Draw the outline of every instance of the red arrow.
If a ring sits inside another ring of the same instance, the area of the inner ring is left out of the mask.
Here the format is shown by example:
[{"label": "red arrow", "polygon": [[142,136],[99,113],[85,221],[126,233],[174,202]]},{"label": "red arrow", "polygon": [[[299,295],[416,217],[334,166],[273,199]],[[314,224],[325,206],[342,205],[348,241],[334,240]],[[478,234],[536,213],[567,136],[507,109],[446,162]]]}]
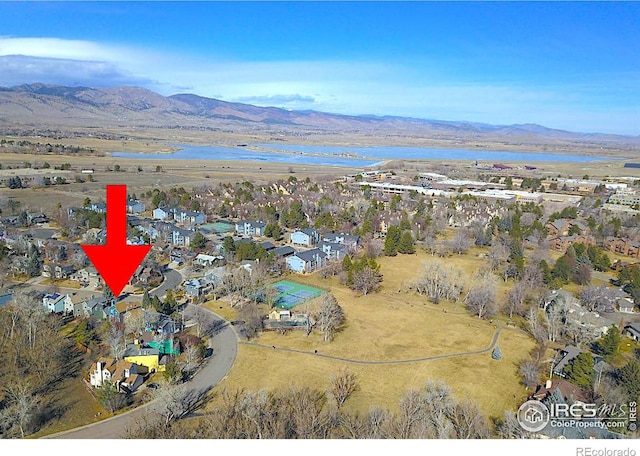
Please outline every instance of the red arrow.
[{"label": "red arrow", "polygon": [[120,294],[135,272],[151,248],[151,245],[126,245],[126,200],[127,194],[126,185],[107,185],[106,240],[106,245],[80,245],[101,276],[116,297]]}]

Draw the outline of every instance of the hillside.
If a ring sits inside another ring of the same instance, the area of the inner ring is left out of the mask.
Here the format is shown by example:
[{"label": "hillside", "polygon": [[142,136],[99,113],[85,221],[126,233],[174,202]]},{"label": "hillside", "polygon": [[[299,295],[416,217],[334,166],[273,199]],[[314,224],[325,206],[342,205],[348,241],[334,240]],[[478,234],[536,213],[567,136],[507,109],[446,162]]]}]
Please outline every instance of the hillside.
[{"label": "hillside", "polygon": [[526,145],[544,150],[546,146],[555,148],[565,146],[572,150],[577,145],[596,150],[600,148],[624,151],[640,151],[640,137],[569,132],[531,124],[502,126],[477,123],[420,119],[390,116],[351,116],[311,111],[293,111],[272,107],[260,107],[247,104],[227,102],[191,94],[178,94],[166,97],[141,87],[107,87],[99,88],[58,86],[42,84],[31,84],[7,88],[0,87],[0,129],[13,132],[20,130],[35,132],[53,129],[111,131],[115,129],[153,129],[218,131],[223,130],[256,134],[277,132],[284,135],[315,134],[354,134],[385,138],[414,138],[450,141],[454,144],[476,143]]}]

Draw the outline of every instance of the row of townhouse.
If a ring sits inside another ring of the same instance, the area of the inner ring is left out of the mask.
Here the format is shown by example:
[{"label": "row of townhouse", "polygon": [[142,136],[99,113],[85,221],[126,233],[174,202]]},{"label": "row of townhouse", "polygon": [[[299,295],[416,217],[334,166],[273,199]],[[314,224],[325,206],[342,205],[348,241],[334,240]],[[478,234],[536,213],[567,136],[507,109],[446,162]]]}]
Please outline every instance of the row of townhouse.
[{"label": "row of townhouse", "polygon": [[603,247],[613,253],[625,256],[636,258],[640,258],[640,242],[633,240],[626,239],[622,238],[610,237],[606,237],[603,243]]},{"label": "row of townhouse", "polygon": [[42,298],[43,306],[49,312],[81,318],[92,318],[98,320],[110,320],[122,321],[123,316],[129,312],[142,312],[145,332],[165,336],[176,334],[182,327],[168,316],[149,309],[141,309],[141,303],[124,301],[108,300],[102,296],[94,296],[74,302],[69,294],[52,293],[46,295]]},{"label": "row of townhouse", "polygon": [[174,246],[189,246],[197,231],[179,227],[171,223],[162,221],[152,221],[150,222],[143,222],[137,225],[138,229],[152,240],[161,239]]},{"label": "row of townhouse", "polygon": [[573,228],[577,232],[581,233],[585,233],[588,229],[587,225],[581,221],[570,219],[557,219],[556,221],[550,222],[545,225],[547,232],[550,237],[567,236],[572,229]]},{"label": "row of townhouse", "polygon": [[189,225],[194,225],[206,223],[206,215],[201,212],[184,210],[179,208],[171,207],[160,207],[155,209],[154,208],[152,215],[154,219],[166,221],[167,220],[172,220],[178,223]]}]

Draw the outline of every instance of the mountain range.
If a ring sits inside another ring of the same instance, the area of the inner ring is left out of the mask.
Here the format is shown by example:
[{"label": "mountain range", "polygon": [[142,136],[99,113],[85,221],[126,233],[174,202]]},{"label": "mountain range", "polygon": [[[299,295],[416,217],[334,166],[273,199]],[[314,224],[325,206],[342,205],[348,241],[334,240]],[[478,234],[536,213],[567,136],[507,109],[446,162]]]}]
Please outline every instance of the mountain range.
[{"label": "mountain range", "polygon": [[382,135],[389,133],[409,135],[414,134],[440,139],[487,140],[504,140],[547,143],[564,142],[576,142],[629,145],[634,146],[640,145],[640,137],[593,133],[582,133],[553,129],[534,124],[502,125],[490,125],[481,123],[420,119],[394,116],[345,115],[311,111],[297,111],[223,101],[191,94],[164,96],[147,89],[138,87],[108,87],[98,88],[58,86],[37,83],[12,87],[0,87],[0,129],[15,129],[19,126],[28,129],[60,128],[103,129],[126,128],[193,129],[215,130],[220,129],[232,129],[245,132],[264,130],[292,132],[303,131],[345,133],[363,133]]}]

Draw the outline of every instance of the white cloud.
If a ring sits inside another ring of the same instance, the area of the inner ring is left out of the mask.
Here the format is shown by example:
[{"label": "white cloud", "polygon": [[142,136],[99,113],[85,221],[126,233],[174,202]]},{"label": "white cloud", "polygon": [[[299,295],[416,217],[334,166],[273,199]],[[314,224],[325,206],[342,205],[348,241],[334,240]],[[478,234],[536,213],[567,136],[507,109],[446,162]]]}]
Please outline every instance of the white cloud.
[{"label": "white cloud", "polygon": [[[500,124],[527,123],[531,122],[578,131],[622,131],[636,134],[640,119],[633,100],[619,103],[615,110],[607,107],[607,99],[613,92],[576,84],[544,87],[521,83],[490,84],[475,82],[473,76],[452,78],[438,71],[437,61],[412,66],[371,61],[274,61],[246,62],[167,53],[154,50],[88,41],[51,38],[0,38],[0,85],[15,85],[30,82],[96,86],[119,85],[140,85],[165,95],[188,92],[204,96],[263,105],[351,114],[395,115],[450,120],[464,120]],[[619,89],[621,100],[628,90]]]}]

